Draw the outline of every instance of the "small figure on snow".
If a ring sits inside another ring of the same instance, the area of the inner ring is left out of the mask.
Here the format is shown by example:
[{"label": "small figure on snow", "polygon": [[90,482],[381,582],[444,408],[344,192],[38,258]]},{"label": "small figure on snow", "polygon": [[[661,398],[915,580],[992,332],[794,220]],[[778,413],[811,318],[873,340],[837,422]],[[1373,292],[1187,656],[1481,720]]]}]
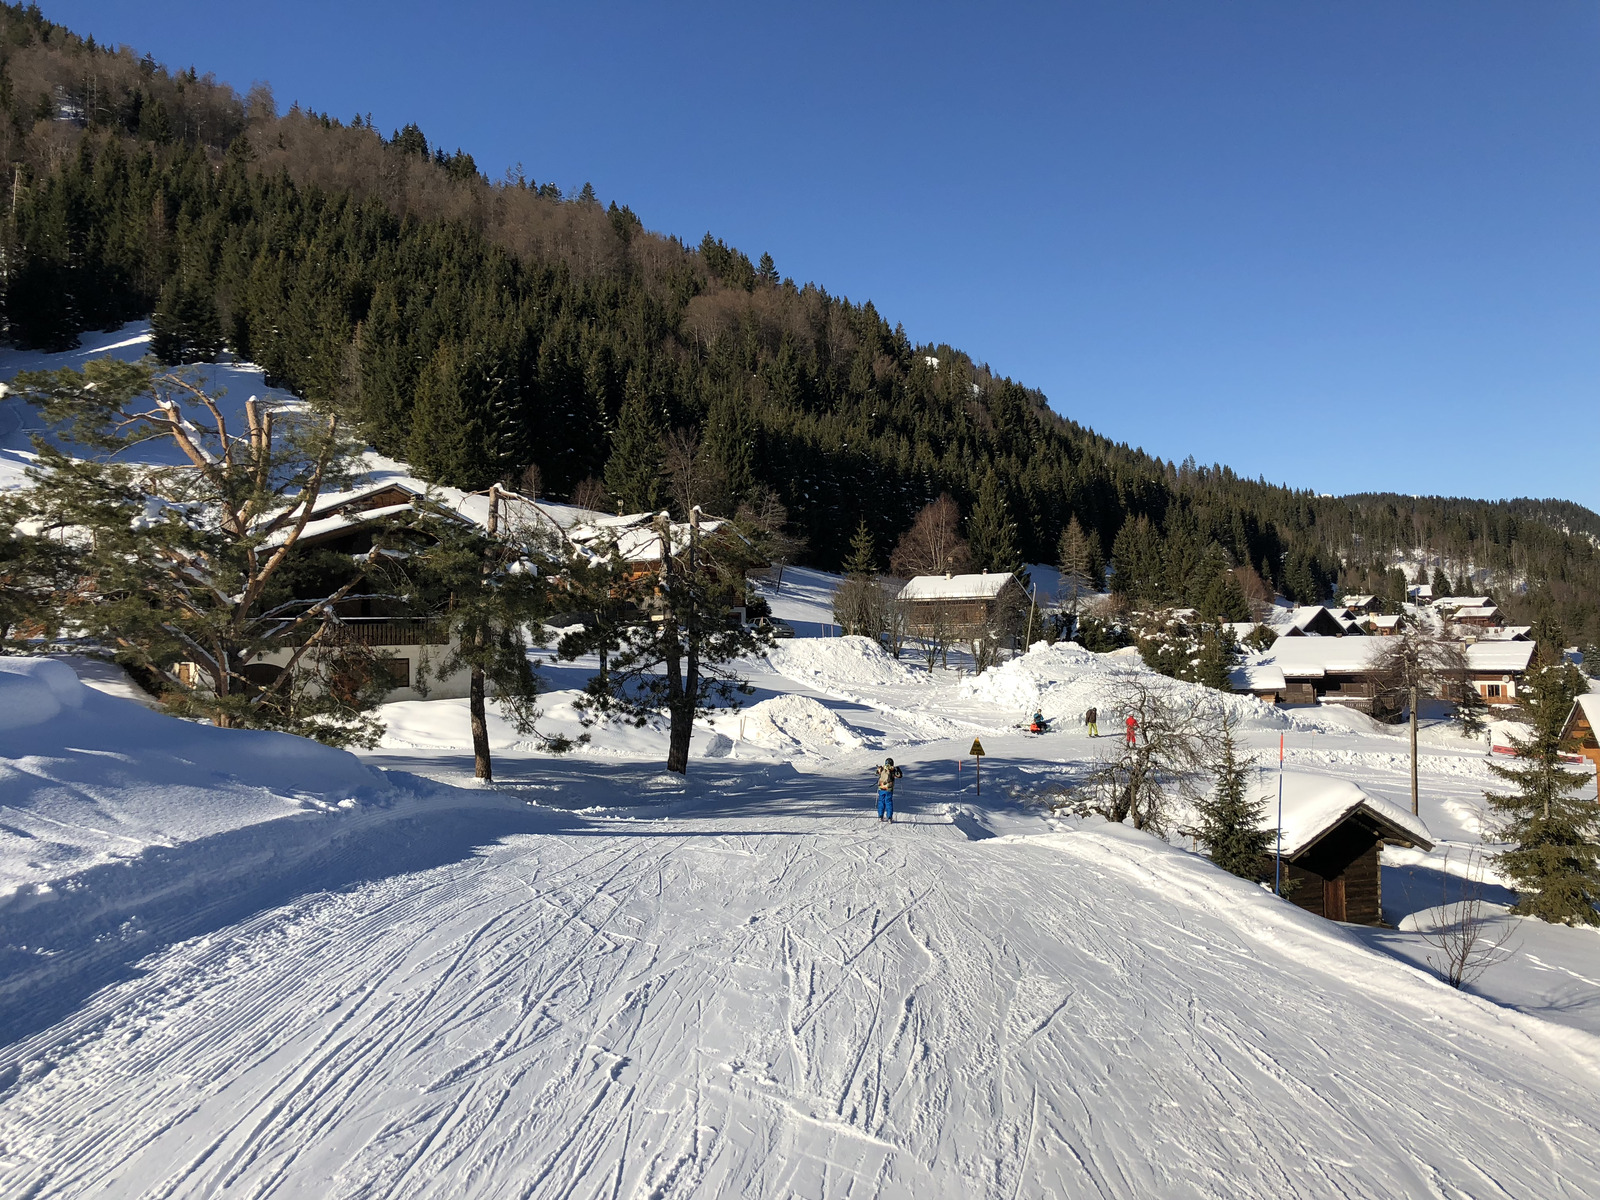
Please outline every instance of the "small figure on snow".
[{"label": "small figure on snow", "polygon": [[1091,738],[1098,737],[1098,729],[1097,725],[1098,717],[1097,707],[1092,707],[1084,713],[1083,721],[1088,734]]},{"label": "small figure on snow", "polygon": [[1126,719],[1126,743],[1129,748],[1133,748],[1136,743],[1136,734],[1137,722],[1135,717],[1130,714]]},{"label": "small figure on snow", "polygon": [[893,798],[895,781],[903,776],[902,770],[894,765],[894,759],[886,758],[884,765],[877,769],[878,793],[878,816],[880,820],[893,821]]},{"label": "small figure on snow", "polygon": [[1041,710],[1036,710],[1033,715],[1029,727],[1029,731],[1036,734],[1043,734],[1046,730],[1047,724]]}]

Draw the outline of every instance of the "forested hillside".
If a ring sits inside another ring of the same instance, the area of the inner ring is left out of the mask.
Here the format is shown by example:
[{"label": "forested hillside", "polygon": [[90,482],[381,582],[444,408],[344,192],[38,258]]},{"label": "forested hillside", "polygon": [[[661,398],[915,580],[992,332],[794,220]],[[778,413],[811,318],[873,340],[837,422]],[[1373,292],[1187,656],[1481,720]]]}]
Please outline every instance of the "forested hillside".
[{"label": "forested hillside", "polygon": [[157,351],[171,361],[208,357],[223,348],[261,364],[273,380],[357,421],[374,444],[437,481],[478,488],[500,478],[537,483],[550,495],[636,509],[695,497],[712,509],[783,504],[813,563],[837,567],[864,517],[884,559],[919,507],[946,491],[961,505],[979,566],[1056,560],[1059,535],[1074,515],[1106,558],[1119,559],[1118,586],[1143,600],[1216,604],[1229,570],[1310,602],[1338,586],[1390,591],[1398,552],[1497,598],[1515,619],[1554,618],[1570,642],[1600,640],[1600,516],[1564,501],[1487,502],[1392,496],[1326,497],[1238,477],[1224,466],[1175,465],[1103,438],[1049,410],[1043,396],[946,345],[917,345],[875,309],[784,278],[768,255],[753,260],[709,235],[696,247],[650,232],[629,208],[526,178],[485,179],[468,153],[431,146],[416,125],[384,135],[363,115],[346,121],[294,108],[281,116],[265,87],[243,96],[192,69],[174,72],[131,50],[101,47],[45,20],[35,7],[0,7],[0,152],[12,166],[3,183],[5,335],[20,346],[67,348],[80,332],[154,314]]}]

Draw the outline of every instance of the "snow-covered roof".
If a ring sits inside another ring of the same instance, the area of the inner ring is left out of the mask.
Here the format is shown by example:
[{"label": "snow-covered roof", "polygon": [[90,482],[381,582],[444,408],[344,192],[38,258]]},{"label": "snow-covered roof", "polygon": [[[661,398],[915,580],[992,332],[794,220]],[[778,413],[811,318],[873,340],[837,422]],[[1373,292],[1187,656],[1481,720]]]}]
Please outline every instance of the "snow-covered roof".
[{"label": "snow-covered roof", "polygon": [[[1394,840],[1407,841],[1427,850],[1433,849],[1433,837],[1421,819],[1405,808],[1365,790],[1350,781],[1303,772],[1282,773],[1282,855],[1289,860],[1299,855],[1350,815],[1360,812],[1374,820]],[[1279,776],[1274,773],[1263,776],[1259,793],[1266,806],[1262,827],[1278,828]]]},{"label": "snow-covered roof", "polygon": [[1014,581],[1014,576],[1009,572],[990,573],[938,576],[917,576],[908,581],[899,594],[899,599],[915,601],[956,600],[986,600],[996,598],[1008,583]]},{"label": "snow-covered roof", "polygon": [[1456,620],[1479,619],[1490,619],[1496,617],[1499,613],[1498,607],[1491,605],[1462,607],[1455,610],[1452,618]]},{"label": "snow-covered roof", "polygon": [[1328,674],[1354,674],[1369,670],[1377,656],[1383,652],[1383,640],[1363,637],[1333,638],[1298,637],[1279,639],[1267,652],[1249,661],[1279,667],[1287,679],[1308,679],[1321,678]]},{"label": "snow-covered roof", "polygon": [[1372,615],[1365,620],[1375,628],[1382,629],[1397,629],[1404,616],[1398,614],[1393,615]]},{"label": "snow-covered roof", "polygon": [[1417,585],[1412,585],[1407,588],[1407,595],[1418,600],[1433,600],[1433,593],[1431,584],[1421,584]]},{"label": "snow-covered roof", "polygon": [[[410,502],[374,508],[355,510],[337,510],[326,516],[309,521],[302,532],[297,544],[308,546],[320,539],[345,530],[380,521],[411,510]],[[274,546],[282,544],[292,530],[292,526],[279,529],[265,539],[264,546]]]},{"label": "snow-covered roof", "polygon": [[1490,640],[1471,643],[1464,648],[1468,666],[1474,672],[1499,672],[1504,673],[1521,672],[1526,670],[1537,647],[1533,641],[1511,641]]},{"label": "snow-covered roof", "polygon": [[1287,687],[1287,681],[1281,668],[1268,662],[1250,661],[1234,667],[1230,670],[1230,684],[1235,692],[1281,692]]},{"label": "snow-covered roof", "polygon": [[1370,604],[1377,598],[1373,595],[1363,594],[1361,595],[1350,595],[1341,597],[1341,603],[1348,608],[1363,608]]},{"label": "snow-covered roof", "polygon": [[1475,636],[1481,641],[1506,641],[1527,640],[1531,631],[1532,626],[1506,626],[1485,628],[1475,632]]},{"label": "snow-covered roof", "polygon": [[1452,609],[1466,607],[1481,607],[1490,604],[1490,599],[1486,596],[1474,596],[1470,597],[1442,597],[1435,600],[1435,607]]},{"label": "snow-covered roof", "polygon": [[1568,728],[1572,725],[1575,716],[1580,713],[1588,723],[1591,730],[1600,731],[1600,693],[1591,692],[1577,697],[1574,704],[1573,711],[1567,722]]}]

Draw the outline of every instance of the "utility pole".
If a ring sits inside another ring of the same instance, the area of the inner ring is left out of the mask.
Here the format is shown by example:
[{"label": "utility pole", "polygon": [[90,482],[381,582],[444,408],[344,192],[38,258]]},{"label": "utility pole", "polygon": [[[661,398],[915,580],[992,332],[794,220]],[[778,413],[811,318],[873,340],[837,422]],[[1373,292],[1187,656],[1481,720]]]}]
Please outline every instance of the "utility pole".
[{"label": "utility pole", "polygon": [[1414,676],[1409,691],[1410,713],[1410,744],[1411,752],[1410,771],[1411,793],[1411,808],[1414,815],[1419,815],[1418,770],[1418,688]]}]

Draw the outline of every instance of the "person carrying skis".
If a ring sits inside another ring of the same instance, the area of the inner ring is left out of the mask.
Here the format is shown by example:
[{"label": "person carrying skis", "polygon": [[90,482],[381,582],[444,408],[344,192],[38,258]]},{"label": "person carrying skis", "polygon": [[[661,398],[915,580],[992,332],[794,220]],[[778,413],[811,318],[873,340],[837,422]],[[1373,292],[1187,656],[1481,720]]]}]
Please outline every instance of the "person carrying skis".
[{"label": "person carrying skis", "polygon": [[1096,707],[1091,707],[1084,715],[1083,720],[1088,732],[1088,736],[1092,737],[1098,737],[1098,732],[1097,723],[1098,715]]},{"label": "person carrying skis", "polygon": [[878,819],[893,822],[893,798],[895,781],[903,776],[903,771],[895,765],[892,758],[886,758],[884,765],[877,769],[878,795]]},{"label": "person carrying skis", "polygon": [[1127,745],[1130,749],[1134,747],[1136,743],[1136,734],[1137,722],[1135,717],[1130,714],[1126,719],[1126,729]]}]

